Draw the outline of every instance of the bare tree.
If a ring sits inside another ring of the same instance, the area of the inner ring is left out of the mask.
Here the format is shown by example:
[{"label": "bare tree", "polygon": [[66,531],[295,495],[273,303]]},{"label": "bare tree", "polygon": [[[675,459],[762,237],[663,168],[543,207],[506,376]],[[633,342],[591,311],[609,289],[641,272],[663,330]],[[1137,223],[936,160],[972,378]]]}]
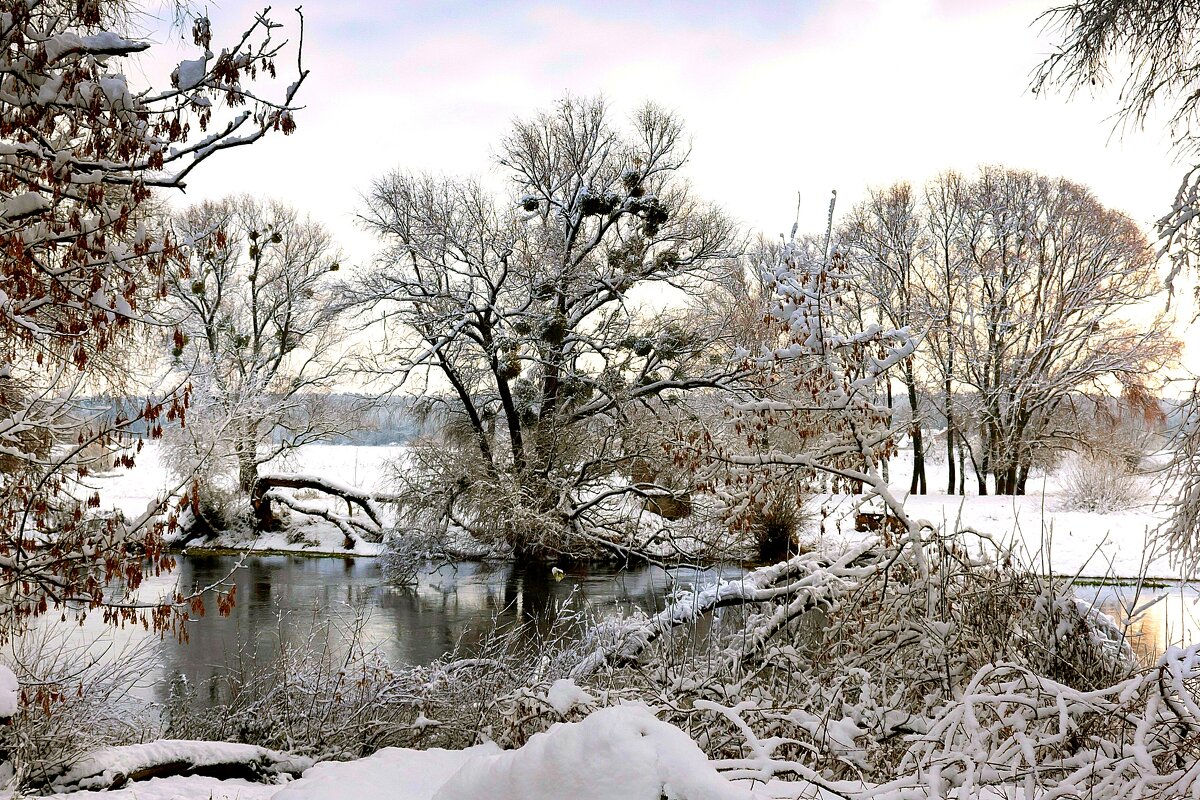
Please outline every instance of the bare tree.
[{"label": "bare tree", "polygon": [[362,220],[384,243],[376,268],[356,286],[361,302],[380,309],[388,333],[371,367],[397,386],[418,387],[444,420],[443,430],[461,429],[461,446],[425,454],[422,461],[431,471],[423,499],[434,520],[461,527],[479,539],[512,547],[519,555],[543,555],[563,549],[565,540],[591,550],[628,542],[628,502],[646,491],[623,479],[642,445],[621,436],[619,423],[629,407],[656,408],[694,391],[726,386],[736,370],[713,343],[729,337],[698,299],[734,268],[739,245],[733,224],[721,213],[698,202],[678,175],[689,155],[679,121],[654,105],[637,111],[627,134],[615,130],[605,101],[566,98],[552,111],[516,123],[499,148],[498,164],[510,178],[516,200],[499,201],[474,181],[391,174],[373,184]]},{"label": "bare tree", "polygon": [[[1035,91],[1064,88],[1070,90],[1112,81],[1111,65],[1121,69],[1120,122],[1129,125],[1143,126],[1151,110],[1163,104],[1174,107],[1169,126],[1179,156],[1194,160],[1200,149],[1200,137],[1195,129],[1200,99],[1200,6],[1187,0],[1088,0],[1050,8],[1040,18],[1061,37],[1059,49],[1042,63],[1032,85]],[[1172,472],[1180,487],[1172,522],[1163,533],[1172,556],[1189,569],[1200,563],[1200,423],[1200,384],[1193,383],[1184,401]],[[1166,284],[1170,289],[1183,270],[1194,269],[1200,246],[1200,164],[1186,169],[1170,210],[1157,222],[1161,255],[1167,255],[1173,264]]]},{"label": "bare tree", "polygon": [[[918,202],[909,183],[901,182],[882,190],[871,190],[865,200],[853,207],[839,228],[838,245],[846,257],[846,265],[859,292],[866,297],[880,324],[892,328],[908,328],[917,334],[928,328],[928,312],[923,306],[918,279],[918,271],[928,243],[924,240]],[[910,486],[910,494],[927,494],[923,432],[915,360],[907,359],[899,365],[898,373],[906,391],[910,416],[909,433],[913,450],[913,468]],[[888,404],[892,408],[890,382],[887,386]]]},{"label": "bare tree", "polygon": [[1055,430],[1056,413],[1078,392],[1124,390],[1138,396],[1145,393],[1161,367],[1174,357],[1178,349],[1162,316],[1145,325],[1133,324],[1127,315],[1130,308],[1156,295],[1159,286],[1152,252],[1137,226],[1123,214],[1104,208],[1085,188],[1066,180],[1000,168],[984,168],[970,186],[966,213],[966,254],[962,303],[968,324],[956,326],[961,380],[979,396],[982,445],[981,472],[993,474],[998,494],[1023,494],[1030,468],[1046,443],[1071,432]]},{"label": "bare tree", "polygon": [[[348,420],[344,410],[328,409],[323,396],[344,372],[336,349],[341,343],[340,308],[332,294],[332,273],[338,271],[340,256],[327,230],[280,203],[243,196],[194,206],[176,216],[176,236],[191,243],[188,261],[168,274],[170,299],[178,329],[172,353],[175,363],[190,373],[193,390],[189,426],[180,430],[177,438],[189,465],[211,454],[218,461],[231,460],[239,491],[251,493],[261,465],[302,445],[342,432]],[[212,451],[214,434],[231,443],[230,452]]]},{"label": "bare tree", "polygon": [[[904,184],[870,194],[838,229],[838,245],[846,257],[854,295],[864,297],[867,320],[918,333],[924,341],[916,356],[897,367],[915,413],[922,399],[922,382],[935,380],[946,421],[951,493],[969,455],[981,494],[986,494],[989,474],[998,494],[1022,494],[1030,468],[1070,440],[1078,440],[1081,421],[1070,412],[1083,395],[1121,393],[1138,405],[1157,389],[1155,371],[1174,357],[1177,347],[1163,318],[1137,325],[1129,312],[1159,290],[1151,250],[1134,224],[1120,213],[1105,208],[1084,188],[1070,181],[992,166],[970,179],[948,172],[927,185],[920,199]],[[921,491],[922,453],[919,418],[914,417],[915,466],[911,492]]]},{"label": "bare tree", "polygon": [[925,235],[928,241],[927,266],[918,273],[929,316],[925,341],[931,372],[937,377],[941,391],[941,412],[946,422],[947,494],[965,493],[965,452],[969,446],[955,406],[957,372],[956,331],[962,324],[963,264],[963,213],[965,209],[965,178],[950,170],[938,176],[925,187],[923,202]]}]

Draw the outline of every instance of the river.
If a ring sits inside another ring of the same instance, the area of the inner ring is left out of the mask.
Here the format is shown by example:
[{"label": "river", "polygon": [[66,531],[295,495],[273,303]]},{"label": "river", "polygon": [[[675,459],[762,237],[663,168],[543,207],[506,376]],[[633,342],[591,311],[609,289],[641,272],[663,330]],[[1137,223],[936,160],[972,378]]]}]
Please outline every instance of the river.
[{"label": "river", "polygon": [[[352,637],[396,665],[429,663],[458,646],[470,651],[499,624],[523,623],[531,640],[544,633],[558,606],[568,601],[601,612],[655,611],[662,608],[677,584],[695,585],[742,574],[739,568],[705,571],[675,570],[671,574],[650,566],[623,570],[587,564],[570,568],[558,582],[547,567],[522,569],[509,565],[458,564],[423,573],[415,586],[390,585],[376,560],[279,556],[248,556],[236,570],[236,556],[180,556],[175,574],[155,581],[164,589],[176,580],[181,587],[206,586],[227,577],[237,586],[237,602],[230,617],[219,616],[210,597],[205,616],[189,623],[187,644],[132,629],[112,632],[94,618],[70,635],[88,641],[91,651],[111,657],[137,649],[148,665],[135,695],[142,700],[162,703],[181,676],[199,689],[225,666],[241,659],[271,659],[282,644],[297,644],[311,636],[343,649]],[[1195,640],[1200,631],[1196,591],[1179,586],[1144,591],[1137,602],[1163,597],[1131,624],[1129,637],[1137,653],[1151,659],[1172,643]],[[1080,587],[1078,595],[1117,617],[1121,601],[1129,605],[1133,591],[1125,587]]]}]

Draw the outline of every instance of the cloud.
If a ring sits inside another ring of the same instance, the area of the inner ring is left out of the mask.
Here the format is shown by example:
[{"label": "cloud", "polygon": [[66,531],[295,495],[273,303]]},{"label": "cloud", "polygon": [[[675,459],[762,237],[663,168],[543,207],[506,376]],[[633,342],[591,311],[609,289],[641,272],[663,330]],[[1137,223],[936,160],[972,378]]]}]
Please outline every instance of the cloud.
[{"label": "cloud", "polygon": [[[331,224],[360,260],[369,257],[372,244],[353,228],[353,210],[371,178],[392,168],[489,175],[490,154],[513,117],[545,108],[564,92],[605,95],[624,111],[649,98],[680,113],[695,138],[690,174],[699,192],[721,204],[742,220],[772,235],[790,226],[797,190],[803,194],[803,224],[811,229],[822,225],[829,189],[838,188],[844,204],[855,201],[866,187],[903,179],[920,181],[949,166],[968,170],[981,163],[1004,163],[1069,176],[1092,186],[1105,203],[1127,209],[1141,222],[1153,220],[1172,197],[1175,175],[1163,136],[1145,133],[1114,142],[1109,135],[1112,98],[1033,97],[1025,90],[1032,70],[1050,46],[1034,21],[1045,5],[1041,0],[848,0],[835,3],[651,3],[616,0],[564,4],[516,2],[323,2],[307,9],[306,64],[312,71],[297,132],[215,160],[191,183],[194,197],[244,190],[279,195]],[[255,4],[230,2],[218,11],[218,31],[229,31],[252,16]]]}]

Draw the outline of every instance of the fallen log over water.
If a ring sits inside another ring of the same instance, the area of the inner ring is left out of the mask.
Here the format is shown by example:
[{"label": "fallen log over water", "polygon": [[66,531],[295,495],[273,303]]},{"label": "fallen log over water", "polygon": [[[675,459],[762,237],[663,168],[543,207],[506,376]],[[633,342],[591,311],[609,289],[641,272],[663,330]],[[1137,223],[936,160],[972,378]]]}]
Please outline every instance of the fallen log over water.
[{"label": "fallen log over water", "polygon": [[[256,528],[261,531],[276,530],[277,524],[272,508],[272,501],[280,503],[297,512],[322,518],[336,525],[345,535],[347,548],[352,548],[359,537],[371,542],[382,541],[384,527],[381,514],[372,495],[355,487],[315,475],[278,473],[260,476],[255,482],[251,497]],[[341,515],[331,510],[308,504],[283,494],[281,490],[313,490],[342,499],[347,505],[347,515]],[[352,516],[355,506],[365,514],[365,518]]]}]

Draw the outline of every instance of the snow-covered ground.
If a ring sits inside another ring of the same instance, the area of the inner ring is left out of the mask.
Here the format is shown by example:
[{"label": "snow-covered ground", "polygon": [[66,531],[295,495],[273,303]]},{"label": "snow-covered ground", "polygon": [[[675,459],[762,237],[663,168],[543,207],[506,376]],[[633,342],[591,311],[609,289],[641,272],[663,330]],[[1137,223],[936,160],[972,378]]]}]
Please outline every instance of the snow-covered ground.
[{"label": "snow-covered ground", "polygon": [[[456,751],[387,748],[356,761],[320,763],[306,770],[300,778],[281,786],[198,776],[157,778],[130,783],[115,791],[84,791],[52,796],[74,800],[303,800],[560,800],[659,800],[664,796],[673,800],[754,800],[749,783],[727,781],[686,733],[658,719],[644,706],[632,705],[597,710],[578,723],[561,723],[533,737],[522,748],[507,752],[490,743]],[[113,773],[129,769],[129,748],[113,748],[94,757],[114,760]],[[198,752],[220,749],[225,744],[190,742]],[[141,747],[146,753],[157,747],[180,749],[175,743],[160,742]],[[795,787],[811,794],[812,785],[799,783]]]},{"label": "snow-covered ground", "polygon": [[[1152,481],[1147,479],[1146,501],[1141,506],[1109,514],[1065,510],[1063,494],[1054,475],[1034,475],[1029,482],[1029,494],[1019,497],[948,496],[944,493],[945,464],[927,464],[933,494],[909,497],[906,505],[912,515],[941,524],[959,524],[986,534],[1003,543],[1012,543],[1034,563],[1050,567],[1055,573],[1100,578],[1128,578],[1143,574],[1158,578],[1181,578],[1164,554],[1152,554],[1148,534],[1168,516]],[[273,468],[323,476],[369,490],[390,491],[388,474],[405,449],[401,446],[309,445]],[[168,484],[169,479],[160,462],[157,442],[149,444],[132,470],[118,469],[93,479],[106,505],[122,509],[128,515],[140,514]],[[211,545],[244,549],[345,553],[340,532],[326,522],[313,520],[288,533],[274,533],[251,537],[229,533]],[[854,497],[825,495],[815,498],[811,512],[826,519],[823,535],[853,536]],[[912,457],[904,451],[891,462],[892,489],[902,497],[906,492]],[[370,555],[378,549],[362,542],[355,549],[356,555]]]},{"label": "snow-covered ground", "polygon": [[[1069,510],[1057,475],[1037,473],[1030,476],[1025,496],[977,496],[973,474],[968,474],[966,496],[946,495],[946,463],[926,463],[930,494],[907,496],[911,474],[911,451],[903,451],[890,463],[890,488],[897,497],[905,498],[908,514],[949,529],[959,526],[975,530],[1006,546],[1013,545],[1018,557],[1027,563],[1052,570],[1054,574],[1107,580],[1135,578],[1140,575],[1164,579],[1195,577],[1182,575],[1163,552],[1155,552],[1152,532],[1170,516],[1162,487],[1151,477],[1141,477],[1145,490],[1143,503],[1111,514]],[[826,495],[816,497],[810,510],[819,517],[826,514],[825,535],[853,536],[853,521],[856,496]]]},{"label": "snow-covered ground", "polygon": [[[390,465],[399,460],[406,449],[402,446],[308,445],[297,452],[268,464],[266,468],[274,471],[313,474],[366,490],[388,493]],[[171,487],[172,481],[160,458],[161,446],[158,442],[148,442],[131,470],[120,468],[88,478],[88,484],[100,490],[103,505],[119,509],[131,518],[143,513],[149,504],[156,502],[159,495]],[[278,551],[347,554],[342,535],[333,525],[321,520],[307,518],[288,531],[251,535],[231,531],[203,545],[207,547],[257,551]],[[352,551],[353,555],[378,555],[380,547],[361,540]]]}]

